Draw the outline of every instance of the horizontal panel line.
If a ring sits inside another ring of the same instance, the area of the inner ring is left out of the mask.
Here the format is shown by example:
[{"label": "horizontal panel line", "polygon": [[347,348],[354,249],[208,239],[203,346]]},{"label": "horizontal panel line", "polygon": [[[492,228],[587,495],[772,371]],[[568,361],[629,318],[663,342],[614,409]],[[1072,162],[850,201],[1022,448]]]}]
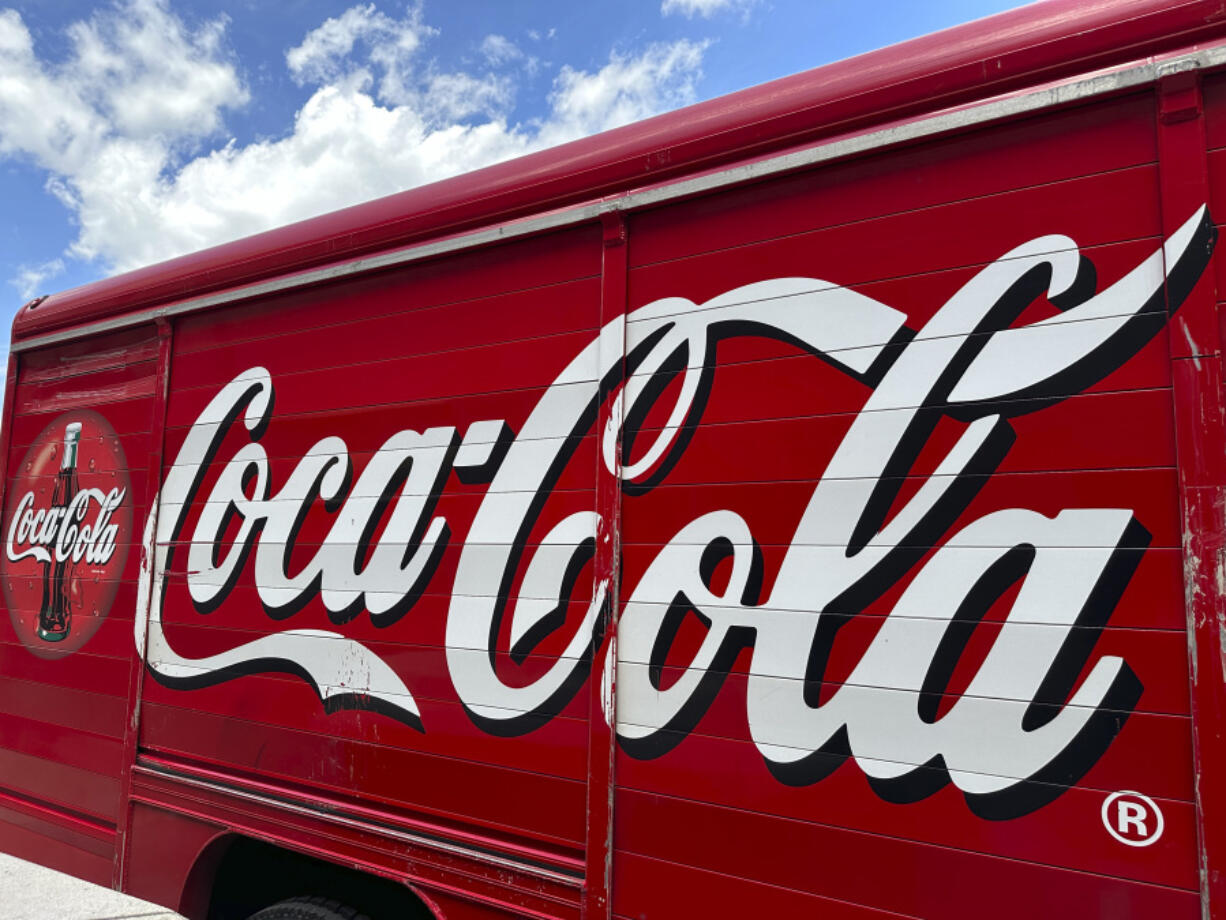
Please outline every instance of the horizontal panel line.
[{"label": "horizontal panel line", "polygon": [[[368,314],[360,320],[340,320],[309,327],[296,327],[293,334],[308,334],[343,327],[351,327],[361,323],[374,323],[401,318],[414,318],[420,313],[512,297],[521,297],[535,291],[546,291],[555,292],[560,288],[599,280],[600,274],[591,274],[562,279],[520,288],[511,288],[484,295],[428,304],[417,304],[411,308],[383,313]],[[187,340],[182,347],[176,347],[176,355],[194,356],[217,350],[224,350],[230,347],[281,339],[277,334],[244,337],[239,336],[228,340],[225,345],[212,344],[194,348],[191,336],[183,336]]]},{"label": "horizontal panel line", "polygon": [[[809,825],[861,837],[873,837],[940,850],[961,853],[999,862],[1015,862],[1052,870],[1123,882],[1128,884],[1183,893],[1196,894],[1195,890],[1160,883],[1143,881],[1129,876],[1117,876],[1075,867],[1012,856],[911,837],[805,819],[789,815],[692,799],[676,794],[619,785],[618,792],[625,790],[647,798],[664,798],[691,805],[697,805],[723,812],[738,812],[768,819],[795,824]],[[622,847],[618,847],[624,852],[650,859],[658,858]],[[1159,797],[1157,801],[1193,805],[1179,800],[1166,800]]]},{"label": "horizontal panel line", "polygon": [[[941,692],[935,696],[944,701],[966,699],[1004,703],[1010,707],[1035,705],[1040,710],[1104,711],[1124,715],[1134,714],[1190,722],[1190,713],[1138,708],[1121,710],[1075,704],[1070,701],[1037,703],[1032,700],[1000,696],[990,696],[979,694]],[[484,710],[496,710],[512,716],[538,715],[545,721],[561,720],[586,725],[588,718],[562,714],[571,703],[569,700],[545,710],[524,710],[500,704],[496,701],[474,700],[461,701],[459,697],[446,698],[414,692],[410,685],[408,694],[391,692],[379,693],[381,697],[419,700],[457,709],[467,705],[479,705]],[[826,686],[836,686],[830,693],[831,697],[843,687],[889,694],[919,696],[920,692],[912,689],[879,684],[840,682],[836,684],[826,681]],[[226,678],[225,682],[251,677],[283,683],[288,686],[303,686],[305,682],[299,678],[269,669]],[[752,671],[719,671],[703,669],[693,669],[710,677],[719,677],[722,683],[731,679],[739,683],[764,676]],[[215,669],[196,667],[198,659],[186,661],[162,661],[152,657],[147,664],[156,670],[159,666],[170,665],[185,671],[194,671],[203,676],[215,673]],[[672,735],[687,735],[691,732],[678,732],[659,726],[619,718],[618,723]],[[342,689],[359,695],[368,694],[372,688],[360,685],[329,685],[328,689]],[[619,676],[624,666],[642,672],[652,666],[646,662],[637,662],[620,659],[619,664]],[[538,662],[548,661],[578,665],[578,658],[538,656]],[[782,685],[802,685],[806,683],[805,678],[791,677],[779,677],[772,680]],[[693,733],[729,740],[748,742],[752,739],[726,735],[712,735],[697,731]],[[485,655],[487,650],[454,648],[453,651],[467,652],[476,657]],[[726,691],[722,685],[717,695],[743,695],[732,691]],[[412,685],[413,673],[397,673]],[[674,666],[666,667],[667,671],[677,672],[688,669]],[[166,688],[175,692],[192,692],[192,690],[180,691],[173,687]],[[437,674],[447,674],[448,669],[442,668]],[[216,714],[213,710],[204,709],[199,711]],[[436,648],[440,656],[445,650]],[[787,748],[789,745],[780,744],[776,746]],[[362,707],[353,707],[360,712]]]},{"label": "horizontal panel line", "polygon": [[[236,625],[220,625],[209,621],[215,614],[198,614],[198,620],[186,620],[164,613],[162,619],[163,628],[172,632],[179,630],[212,630],[222,633],[257,637],[274,634],[286,628],[298,628],[294,620],[303,614],[296,614],[284,619],[274,619],[265,615],[268,629]],[[949,622],[945,619],[934,617],[904,616],[900,614],[863,611],[843,614],[773,608],[773,612],[789,616],[806,616],[828,620],[845,618],[850,621],[878,623],[890,619],[920,624]],[[420,641],[399,641],[393,636],[357,636],[341,634],[336,639],[357,642],[367,646],[391,646],[396,648],[443,652],[447,649],[487,654],[490,648],[461,645],[428,644]],[[1137,633],[1152,637],[1166,636],[1173,641],[1187,639],[1185,630],[1166,627],[1108,624],[1103,627],[1073,625],[1072,630],[1098,630],[1103,638],[1124,633]],[[1064,629],[1060,625],[1021,619],[984,619],[979,624],[988,629],[1006,625],[1036,628]],[[532,653],[528,660],[571,660],[570,656],[553,654],[545,655]],[[375,628],[396,631],[397,627],[410,628],[406,623],[398,622]],[[703,605],[702,610],[712,612],[724,609],[716,606]],[[584,599],[572,602],[576,608],[589,603]],[[663,608],[664,604],[645,604],[650,607]],[[743,611],[751,614],[756,611],[751,606]],[[333,624],[335,628],[342,629],[348,624]],[[13,648],[25,647],[5,642]],[[629,658],[620,658],[624,662],[634,662]],[[574,616],[576,621],[580,618],[576,609]],[[669,664],[670,669],[683,666]],[[749,673],[737,671],[719,673]],[[560,632],[568,634],[563,626]],[[500,652],[510,651],[499,647]]]},{"label": "horizontal panel line", "polygon": [[[1142,313],[1129,312],[1095,317],[1070,317],[1066,314],[1057,314],[1038,325],[1008,327],[1008,331],[1025,332],[1045,332],[1049,330],[1066,330],[1080,328],[1080,324],[1097,323],[1114,325],[1124,318],[1136,316],[1164,316],[1164,308]],[[924,335],[918,334],[908,342],[907,347],[911,348],[920,343],[963,340],[972,341],[986,341],[998,332],[983,332],[970,334]],[[274,374],[272,378],[274,387],[287,381],[291,383],[317,375],[336,374],[350,365],[345,365],[323,370],[309,369]],[[823,351],[824,356],[836,358],[859,352],[880,350],[890,343],[884,342],[871,342]],[[172,392],[171,402],[200,392],[218,390],[229,381],[222,381],[177,388]],[[451,399],[496,393],[517,392],[536,388],[529,386],[444,394],[423,399]],[[579,347],[560,355],[554,378],[586,347],[597,339],[593,335]],[[755,359],[755,361],[703,364],[712,368],[725,367],[737,364],[753,364],[772,359]],[[571,338],[580,334],[572,332],[540,337],[536,340]],[[508,346],[483,346],[478,348],[457,349],[447,353],[476,352],[489,348],[504,348]],[[593,365],[592,376],[572,383],[590,385],[595,382],[598,369]],[[414,359],[399,357],[384,360],[374,364],[403,363]],[[627,329],[628,342],[633,343],[635,322],[631,321]],[[537,384],[548,388],[552,381]],[[765,335],[757,335],[750,338],[771,338]]]},{"label": "horizontal panel line", "polygon": [[[715,310],[788,300],[841,290],[849,290],[871,297],[862,289],[881,284],[894,284],[913,279],[930,279],[940,275],[961,273],[966,271],[1064,253],[1080,253],[1088,257],[1096,253],[1101,254],[1104,250],[1147,242],[1152,242],[1156,248],[1161,244],[1161,235],[1155,234],[1136,237],[1126,237],[1088,245],[1079,245],[1074,242],[1071,246],[1028,252],[1024,255],[1009,257],[1005,254],[993,260],[942,266],[901,275],[884,275],[846,282],[837,282],[819,278],[824,284],[806,291],[799,291],[780,296],[731,301],[712,307],[696,303],[689,309],[679,309],[675,312],[654,314],[649,318],[640,320],[628,319],[628,331],[640,322],[653,322],[674,317],[696,315]],[[826,231],[806,231],[791,236],[773,238],[723,250],[716,250],[684,256],[658,263],[632,268],[630,276],[633,285],[635,272],[652,270],[658,266],[674,266],[680,263],[702,260],[716,254],[768,246],[781,240],[793,240],[811,233],[821,233]],[[1164,305],[1143,312],[1150,313],[1166,311]],[[950,336],[918,337],[914,340],[945,338]],[[1053,321],[1064,314],[1055,313]]]},{"label": "horizontal panel line", "polygon": [[[293,418],[298,419],[313,416],[325,416],[344,412],[377,410],[395,408],[406,408],[426,404],[452,404],[460,400],[481,398],[487,399],[509,394],[542,393],[554,386],[549,381],[525,386],[447,394],[440,394],[383,402],[364,402],[333,406],[326,409],[277,414],[274,420]],[[192,428],[196,421],[188,422],[172,421],[170,416],[187,414],[178,404],[185,398],[183,394],[194,394],[211,388],[201,387],[190,390],[172,390],[167,404],[166,433],[172,433]],[[596,381],[593,377],[589,379],[573,381],[562,386],[592,388]],[[198,416],[208,403],[203,401],[194,414]],[[278,382],[274,377],[274,389]]]},{"label": "horizontal panel line", "polygon": [[[945,200],[917,207],[901,209],[804,229],[781,235],[750,240],[730,246],[694,251],[683,255],[653,261],[631,262],[630,272],[673,265],[680,262],[744,250],[785,240],[794,241],[805,236],[856,228],[864,228],[871,224],[931,214],[966,203],[982,204],[1011,195],[1085,183],[1104,177],[1118,177],[1128,173],[1156,172],[1158,165],[1156,159],[1137,162],[1091,173],[1083,173],[1043,182],[1011,186],[994,191],[962,198]],[[1156,235],[1095,243],[1079,248],[1084,251],[1141,239],[1158,239]],[[905,279],[991,263],[971,263],[963,266],[955,266],[896,277]],[[891,277],[879,280],[895,280]]]},{"label": "horizontal panel line", "polygon": [[[394,751],[439,762],[455,762],[502,772],[520,774],[575,785],[583,785],[584,780],[561,775],[513,767],[486,761],[476,760],[423,750],[361,739],[343,738],[321,732],[292,727],[282,724],[234,716],[224,716],[183,705],[147,700],[142,703],[145,708],[152,707],[170,712],[191,713],[207,719],[240,722],[257,727],[272,728],[282,732],[313,738],[327,738],[363,748]],[[158,746],[158,741],[147,737],[142,738],[142,748]],[[496,740],[493,736],[483,736],[492,742]]]},{"label": "horizontal panel line", "polygon": [[90,834],[101,840],[113,839],[116,832],[116,823],[88,813],[69,808],[64,805],[0,785],[0,806],[14,811],[33,810],[49,814],[49,820],[61,822],[60,826],[79,825],[79,833]]},{"label": "horizontal panel line", "polygon": [[[390,823],[376,822],[345,813],[345,806],[314,807],[304,800],[292,798],[288,790],[276,795],[258,792],[242,786],[196,777],[167,765],[155,763],[150,758],[141,758],[134,768],[162,778],[230,796],[260,802],[273,809],[289,810],[321,820],[378,835],[401,840],[408,843],[457,855],[542,878],[572,887],[578,887],[582,882],[581,874],[561,863],[546,864],[502,855],[491,849],[462,844],[442,837],[396,827]],[[151,804],[159,804],[155,798]]]},{"label": "horizontal panel line", "polygon": [[[599,328],[593,326],[502,341],[463,346],[422,353],[405,352],[364,361],[352,361],[344,364],[326,365],[303,369],[278,371],[276,379],[291,378],[309,374],[329,373],[353,368],[360,371],[386,363],[396,363],[414,360],[430,360],[465,352],[527,344],[588,333],[594,341]],[[232,375],[210,382],[193,384],[189,387],[180,388],[180,392],[192,392],[207,387],[220,387],[228,383]],[[217,350],[230,353],[237,346],[228,344]],[[297,334],[296,330],[288,336],[278,337],[284,339]],[[595,303],[592,312],[596,312]]]},{"label": "horizontal panel line", "polygon": [[[564,714],[569,702],[543,710],[523,710],[490,702],[469,700],[487,711],[492,710],[503,713],[507,719],[531,715],[538,716],[542,723],[558,722],[572,726],[586,726],[589,720],[584,716]],[[206,690],[242,679],[254,678],[262,682],[267,680],[286,687],[307,689],[308,684],[303,679],[272,670],[247,673],[195,688],[181,689],[170,686],[163,687],[167,692],[192,694],[197,690]],[[380,692],[379,699],[414,700],[461,712],[465,704],[457,697],[445,698],[414,692],[409,694],[390,692]],[[164,662],[151,659],[148,664],[156,670],[160,665],[170,664],[183,671],[194,671],[203,677],[216,672],[210,669],[193,667],[192,662]],[[372,688],[363,686],[329,685],[325,689],[344,690],[358,696],[369,695]],[[184,705],[174,701],[158,700],[158,702],[207,714],[225,716],[215,710],[198,706]],[[348,711],[379,716],[379,711],[359,706],[347,707]],[[413,749],[390,745],[407,750]],[[428,724],[425,733],[430,733]]]},{"label": "horizontal panel line", "polygon": [[[855,908],[859,911],[878,915],[885,920],[925,920],[918,915],[906,914],[888,908],[876,907],[861,901],[854,901],[825,894],[820,894],[780,884],[696,865],[646,854],[615,844],[615,864],[619,854],[669,867],[678,867],[689,871],[722,879],[735,879],[751,889],[759,888],[792,894],[819,902]],[[613,920],[640,920],[620,913],[614,913]],[[818,910],[814,917],[823,917],[822,911]]]},{"label": "horizontal panel line", "polygon": [[[869,417],[889,413],[911,413],[920,406],[884,408],[880,409],[863,406],[804,415],[775,416],[757,415],[751,418],[701,421],[696,427],[702,430],[715,432],[730,428],[797,424],[807,422],[819,424],[863,416]],[[1128,389],[1083,391],[1060,398],[1063,407],[1080,406],[1085,402],[1131,401],[1132,397],[1154,397],[1170,393],[1170,386],[1146,386]],[[377,445],[355,447],[345,443],[351,461],[368,460],[375,455],[429,457],[443,448],[381,450]],[[331,452],[315,450],[319,442],[331,435],[321,434],[309,447],[301,451],[286,454],[280,446],[266,447],[266,456],[269,461],[296,460],[317,456],[331,456]],[[595,431],[576,435],[553,435],[528,438],[516,433],[513,442],[537,443],[546,441],[567,444],[598,443],[599,437]],[[1046,397],[1000,400],[1001,409],[1023,407],[1017,415],[1030,415],[1025,405],[1032,404],[1037,411],[1047,408],[1052,400]],[[173,463],[163,464],[163,475],[171,470],[198,467],[197,462]],[[659,424],[635,429],[639,435],[652,435],[665,429]],[[147,475],[149,467],[145,465],[123,467],[131,475]],[[215,459],[204,468],[211,470],[222,470],[230,461],[226,459]],[[281,415],[275,421],[297,420],[313,413]],[[477,437],[465,442],[484,445],[497,443]],[[148,436],[147,432],[120,434],[121,439]],[[399,431],[416,429],[389,429],[382,441]],[[14,450],[30,446],[30,442],[14,445]],[[806,356],[789,356],[779,360],[795,360]],[[993,403],[985,403],[982,408],[990,409]]]}]

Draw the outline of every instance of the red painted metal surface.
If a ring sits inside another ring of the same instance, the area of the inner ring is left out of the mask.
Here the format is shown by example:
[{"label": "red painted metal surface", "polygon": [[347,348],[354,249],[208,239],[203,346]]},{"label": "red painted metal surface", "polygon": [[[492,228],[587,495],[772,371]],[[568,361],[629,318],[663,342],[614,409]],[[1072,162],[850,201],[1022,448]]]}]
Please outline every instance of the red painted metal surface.
[{"label": "red painted metal surface", "polygon": [[[139,741],[142,690],[145,674],[138,647],[133,643],[131,650],[132,661],[128,681],[123,760],[121,766],[121,792],[120,821],[117,827],[115,868],[112,885],[119,890],[129,889],[127,849],[135,813],[131,805],[132,770],[136,763]],[[146,507],[153,509],[157,502],[157,485],[163,463],[164,424],[169,390],[171,362],[173,351],[173,329],[168,321],[162,320],[156,323],[157,337],[157,358],[154,400],[149,420],[150,440],[144,496]],[[151,585],[143,587],[137,583],[134,605],[148,604]],[[147,557],[142,546],[141,568],[152,567],[152,559]],[[133,468],[139,467],[139,458],[132,458]]]},{"label": "red painted metal surface", "polygon": [[[597,463],[597,511],[601,520],[593,561],[593,590],[605,592],[599,629],[600,639],[594,651],[592,673],[588,688],[588,727],[587,808],[585,886],[581,917],[586,918],[609,917],[611,909],[613,844],[614,767],[616,754],[615,715],[616,686],[616,615],[620,607],[620,572],[623,550],[621,536],[621,494],[616,476],[601,476],[603,459]],[[627,306],[627,226],[621,214],[609,214],[603,221],[603,248],[601,304],[602,329],[624,318]],[[618,423],[614,402],[602,401],[597,421],[597,431]],[[621,334],[610,337],[609,345],[623,356],[626,347],[624,322],[614,326]],[[617,374],[625,375],[624,361]]]},{"label": "red painted metal surface", "polygon": [[[1226,700],[1222,623],[1226,621],[1226,596],[1222,590],[1224,516],[1223,494],[1226,478],[1221,459],[1226,453],[1226,408],[1223,398],[1217,278],[1199,286],[1188,314],[1177,321],[1183,335],[1172,335],[1172,381],[1177,427],[1183,522],[1184,570],[1192,712],[1194,720],[1194,769],[1203,916],[1220,918],[1226,911],[1226,877],[1223,873],[1226,841],[1220,823],[1211,818],[1220,810],[1221,786],[1210,779],[1219,772],[1226,747],[1221,728]],[[1164,208],[1172,210],[1195,198],[1212,199],[1214,186],[1221,186],[1220,170],[1210,171],[1206,127],[1212,113],[1206,109],[1206,91],[1220,98],[1222,77],[1211,78],[1207,88],[1193,73],[1169,76],[1160,88],[1158,117]]]},{"label": "red painted metal surface", "polygon": [[[1223,417],[1218,312],[1226,76],[1183,72],[1101,97],[468,251],[187,314],[163,322],[21,351],[6,393],[3,579],[10,616],[0,622],[0,847],[198,913],[209,842],[237,833],[414,886],[441,917],[648,918],[749,915],[938,918],[1171,917],[1222,916],[1220,809]],[[1218,37],[1217,4],[1055,4],[976,26],[780,85],[627,131],[601,156],[580,145],[479,176],[469,198],[443,185],[53,299],[17,323],[19,339],[124,310],[659,179],[765,150]],[[83,450],[78,504],[66,506],[27,458],[44,456],[85,409],[103,415],[123,453]],[[79,650],[23,631],[63,572],[72,598]],[[135,524],[104,539],[106,496],[123,482]],[[626,163],[664,145],[682,155],[632,178]],[[90,551],[92,582],[74,586],[70,556]],[[972,74],[999,60],[999,80]]]}]

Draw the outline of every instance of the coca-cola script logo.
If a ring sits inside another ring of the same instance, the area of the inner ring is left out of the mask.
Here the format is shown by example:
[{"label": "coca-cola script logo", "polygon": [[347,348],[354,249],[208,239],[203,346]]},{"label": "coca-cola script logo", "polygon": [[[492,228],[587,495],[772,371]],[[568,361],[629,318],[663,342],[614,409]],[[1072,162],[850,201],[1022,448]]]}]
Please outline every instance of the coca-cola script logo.
[{"label": "coca-cola script logo", "polygon": [[[155,554],[148,608],[138,608],[135,639],[157,681],[186,690],[271,670],[309,680],[328,710],[363,705],[426,731],[411,687],[421,675],[397,671],[372,648],[332,630],[287,628],[201,658],[171,644],[161,624],[166,573],[175,553],[186,553],[186,588],[198,613],[217,611],[248,567],[264,613],[281,622],[317,598],[339,626],[365,608],[375,629],[395,626],[436,576],[445,543],[462,540],[445,627],[446,663],[453,688],[473,723],[493,735],[530,733],[558,714],[588,678],[606,682],[605,713],[630,757],[661,758],[684,740],[721,692],[740,695],[752,741],[772,775],[791,786],[819,782],[849,757],[888,801],[915,802],[952,783],[981,818],[1008,819],[1039,809],[1086,773],[1111,744],[1140,698],[1144,681],[1121,656],[1096,653],[1095,644],[1151,537],[1126,496],[1104,507],[1064,507],[1052,516],[1019,503],[966,520],[964,512],[1015,443],[1012,418],[1037,411],[1103,381],[1161,332],[1209,264],[1217,229],[1204,206],[1129,271],[1100,285],[1091,262],[1068,236],[1043,236],[1022,243],[978,271],[921,326],[885,303],[817,277],[766,278],[699,303],[667,296],[607,323],[556,376],[517,431],[503,419],[392,432],[360,469],[345,439],[322,430],[286,478],[276,477],[263,436],[276,424],[274,376],[263,366],[242,371],[216,393],[182,440],[143,538]],[[821,471],[779,566],[765,579],[758,535],[738,510],[716,507],[682,525],[643,570],[614,585],[608,573],[595,576],[590,598],[568,619],[576,576],[614,529],[594,508],[574,511],[530,543],[560,472],[609,399],[609,422],[596,432],[604,472],[642,502],[687,448],[718,370],[713,344],[739,335],[785,340],[866,385],[869,393]],[[909,579],[850,674],[826,700],[818,697],[835,632],[909,573]],[[937,707],[965,641],[958,624],[1020,583],[991,649],[949,711],[938,717]],[[500,636],[515,656],[558,629],[569,639],[547,671],[529,683],[507,682],[496,666]],[[456,533],[435,504],[451,471],[490,484],[466,533]],[[961,433],[932,471],[902,500],[900,475],[922,453],[942,415],[960,421]],[[703,638],[672,682],[660,677],[684,617],[692,611],[705,623]],[[330,530],[296,563],[291,555],[312,505],[334,512]],[[620,609],[616,642],[601,655],[603,610],[616,587]],[[641,429],[655,401],[672,398],[662,428]],[[1018,322],[1040,296],[1059,311],[1044,319]],[[749,648],[745,680],[724,684],[731,663]],[[241,425],[248,442],[223,455],[225,436]],[[723,582],[711,574],[730,559]]]},{"label": "coca-cola script logo", "polygon": [[22,642],[39,657],[60,657],[79,649],[93,636],[107,615],[114,600],[132,536],[131,486],[124,454],[116,432],[100,414],[86,409],[66,412],[46,427],[27,451],[11,481],[4,527],[5,550],[0,563],[0,574],[12,624]]}]

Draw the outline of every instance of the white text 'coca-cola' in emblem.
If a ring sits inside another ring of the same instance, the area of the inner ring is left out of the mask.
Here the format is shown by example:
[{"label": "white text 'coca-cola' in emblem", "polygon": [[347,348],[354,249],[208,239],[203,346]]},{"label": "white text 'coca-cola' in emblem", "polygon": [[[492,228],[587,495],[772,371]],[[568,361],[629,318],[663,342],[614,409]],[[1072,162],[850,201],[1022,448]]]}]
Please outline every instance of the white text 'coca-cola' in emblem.
[{"label": "white text 'coca-cola' in emblem", "polygon": [[75,410],[62,414],[42,431],[11,474],[6,512],[3,522],[4,552],[0,560],[0,576],[13,627],[25,646],[40,657],[59,657],[81,648],[98,630],[114,602],[132,538],[132,508],[131,485],[125,457],[116,432],[100,414],[87,410]]}]

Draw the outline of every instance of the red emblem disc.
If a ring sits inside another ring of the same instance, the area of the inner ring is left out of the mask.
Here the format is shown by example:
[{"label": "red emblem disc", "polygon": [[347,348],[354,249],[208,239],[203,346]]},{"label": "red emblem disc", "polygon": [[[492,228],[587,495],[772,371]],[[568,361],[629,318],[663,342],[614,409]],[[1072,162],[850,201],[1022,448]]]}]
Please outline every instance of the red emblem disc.
[{"label": "red emblem disc", "polygon": [[39,657],[59,657],[77,650],[96,632],[109,612],[119,587],[133,533],[132,488],[126,461],[118,436],[104,417],[88,409],[65,412],[45,428],[29,449],[12,477],[3,528],[6,549],[0,560],[0,576],[14,629],[23,643]]}]

